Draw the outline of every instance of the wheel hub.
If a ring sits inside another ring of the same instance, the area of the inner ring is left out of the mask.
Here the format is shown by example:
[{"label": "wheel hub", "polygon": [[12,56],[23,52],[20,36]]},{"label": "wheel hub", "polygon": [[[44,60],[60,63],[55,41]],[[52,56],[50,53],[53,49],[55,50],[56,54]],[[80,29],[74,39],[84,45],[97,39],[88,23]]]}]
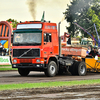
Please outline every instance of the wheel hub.
[{"label": "wheel hub", "polygon": [[85,67],[83,66],[81,66],[80,69],[81,74],[84,74],[85,71]]},{"label": "wheel hub", "polygon": [[55,72],[55,68],[52,64],[50,67],[50,70],[53,75]]}]

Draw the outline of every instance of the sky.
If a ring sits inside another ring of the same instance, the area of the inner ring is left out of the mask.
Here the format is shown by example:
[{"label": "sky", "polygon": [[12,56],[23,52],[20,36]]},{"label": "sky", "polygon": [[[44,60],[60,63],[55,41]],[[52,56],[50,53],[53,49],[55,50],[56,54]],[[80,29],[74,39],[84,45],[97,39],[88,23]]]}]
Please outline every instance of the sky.
[{"label": "sky", "polygon": [[[34,21],[32,20],[40,21],[42,17],[43,11],[45,11],[45,19],[46,21],[50,21],[56,23],[58,26],[58,24],[64,17],[63,11],[64,13],[67,7],[67,3],[68,5],[70,0],[33,0],[35,5],[34,5],[33,9],[36,11],[32,14],[36,16],[34,17],[33,18],[31,11],[30,13],[29,2],[31,0],[0,0],[0,21],[5,21],[10,18],[13,19],[17,20],[18,21]],[[63,22],[62,20],[60,31],[62,36],[65,33],[63,32],[67,32],[66,27],[67,25],[68,27],[68,23],[64,20]]]}]

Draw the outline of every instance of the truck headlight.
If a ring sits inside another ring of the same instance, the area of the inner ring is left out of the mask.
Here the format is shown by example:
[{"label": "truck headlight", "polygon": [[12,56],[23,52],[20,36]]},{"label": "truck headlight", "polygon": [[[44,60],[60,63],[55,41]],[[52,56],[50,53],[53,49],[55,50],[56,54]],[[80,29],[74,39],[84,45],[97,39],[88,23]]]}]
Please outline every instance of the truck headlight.
[{"label": "truck headlight", "polygon": [[38,59],[35,61],[39,63],[41,61]]},{"label": "truck headlight", "polygon": [[17,63],[17,60],[14,59],[13,62],[16,63]]}]

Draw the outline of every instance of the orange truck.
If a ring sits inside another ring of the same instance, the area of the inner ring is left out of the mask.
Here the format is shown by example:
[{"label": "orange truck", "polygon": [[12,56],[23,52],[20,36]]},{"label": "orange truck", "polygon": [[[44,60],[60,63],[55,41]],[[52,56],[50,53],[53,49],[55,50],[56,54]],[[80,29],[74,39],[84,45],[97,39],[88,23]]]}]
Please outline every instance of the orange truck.
[{"label": "orange truck", "polygon": [[[60,38],[60,34],[59,29],[60,31],[59,27],[57,32],[57,27],[56,23],[47,22],[35,21],[27,21],[25,22],[21,22],[17,24],[16,30],[13,31],[13,35],[12,54],[12,68],[18,68],[18,71],[21,76],[26,76],[28,75],[30,71],[42,71],[44,72],[46,76],[52,77],[56,75],[56,74],[60,74],[66,71],[68,71],[73,75],[85,75],[87,71],[85,63],[86,51],[86,49],[81,47],[75,47],[64,45],[66,46],[61,46]],[[60,25],[59,23],[58,26]]]}]

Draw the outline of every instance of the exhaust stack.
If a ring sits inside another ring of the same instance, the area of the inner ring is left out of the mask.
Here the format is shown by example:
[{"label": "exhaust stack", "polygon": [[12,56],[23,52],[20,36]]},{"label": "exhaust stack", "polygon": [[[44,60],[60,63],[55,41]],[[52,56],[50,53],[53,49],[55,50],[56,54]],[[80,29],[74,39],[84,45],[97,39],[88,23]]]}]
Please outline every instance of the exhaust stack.
[{"label": "exhaust stack", "polygon": [[60,32],[60,28],[61,20],[58,24],[58,34],[59,46],[59,56],[61,56],[61,41]]}]

